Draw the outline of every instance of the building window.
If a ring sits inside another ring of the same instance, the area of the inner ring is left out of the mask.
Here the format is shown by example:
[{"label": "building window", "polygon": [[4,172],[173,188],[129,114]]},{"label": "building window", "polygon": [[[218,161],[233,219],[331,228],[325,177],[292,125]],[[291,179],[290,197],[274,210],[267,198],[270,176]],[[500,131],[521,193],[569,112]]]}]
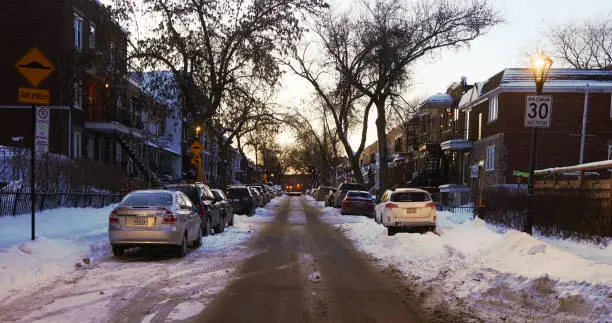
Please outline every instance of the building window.
[{"label": "building window", "polygon": [[397,153],[402,152],[402,137],[399,137],[395,139],[394,150]]},{"label": "building window", "polygon": [[94,50],[96,42],[95,35],[95,26],[93,22],[90,22],[89,35],[89,48]]},{"label": "building window", "polygon": [[73,20],[74,28],[74,45],[75,49],[81,50],[83,47],[83,19],[79,15],[75,13],[74,16],[74,22]]},{"label": "building window", "polygon": [[609,145],[608,148],[608,160],[612,160],[612,145]]},{"label": "building window", "polygon": [[478,118],[478,140],[481,140],[482,132],[482,113],[479,113]]},{"label": "building window", "polygon": [[98,160],[101,162],[105,162],[106,160],[106,156],[105,151],[106,153],[106,147],[105,138],[101,137],[98,141]]},{"label": "building window", "polygon": [[74,108],[81,109],[82,109],[82,101],[83,96],[82,89],[82,81],[80,80],[75,80],[74,83],[73,87],[74,103]]},{"label": "building window", "polygon": [[87,158],[91,160],[95,159],[94,158],[94,139],[91,135],[87,137]]},{"label": "building window", "polygon": [[81,130],[76,129],[74,130],[73,131],[73,155],[74,159],[80,159],[82,156],[82,148],[81,150],[82,144],[82,134]]},{"label": "building window", "polygon": [[470,111],[468,110],[467,112],[466,110],[465,128],[465,139],[468,140],[470,139]]},{"label": "building window", "polygon": [[487,171],[491,171],[495,169],[495,145],[492,145],[487,147],[486,156],[486,169]]},{"label": "building window", "polygon": [[498,115],[498,96],[493,96],[489,101],[489,110],[488,121],[490,122],[496,120]]}]

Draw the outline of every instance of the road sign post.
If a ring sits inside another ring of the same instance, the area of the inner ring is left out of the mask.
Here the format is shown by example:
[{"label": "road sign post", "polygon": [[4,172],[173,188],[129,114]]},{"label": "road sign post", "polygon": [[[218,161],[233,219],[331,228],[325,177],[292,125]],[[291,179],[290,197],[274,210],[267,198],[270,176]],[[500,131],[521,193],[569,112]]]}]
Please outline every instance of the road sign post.
[{"label": "road sign post", "polygon": [[28,81],[34,88],[19,88],[17,101],[20,103],[32,104],[31,117],[31,165],[30,184],[31,206],[31,239],[35,241],[35,203],[36,199],[35,182],[35,170],[36,152],[48,152],[49,108],[44,108],[36,109],[36,104],[46,105],[50,105],[50,95],[48,90],[35,88],[54,71],[54,67],[38,48],[33,48],[22,57],[15,65],[17,69]]}]

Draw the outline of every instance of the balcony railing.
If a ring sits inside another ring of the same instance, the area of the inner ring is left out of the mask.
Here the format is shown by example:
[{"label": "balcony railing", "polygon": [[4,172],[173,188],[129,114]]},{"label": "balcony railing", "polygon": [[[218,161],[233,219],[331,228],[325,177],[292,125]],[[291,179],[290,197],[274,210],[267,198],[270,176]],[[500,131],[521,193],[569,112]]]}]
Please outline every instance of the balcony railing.
[{"label": "balcony railing", "polygon": [[132,115],[128,109],[120,107],[113,105],[89,104],[87,107],[87,122],[117,122],[126,126],[139,129],[143,129],[143,124],[141,120],[135,116]]}]

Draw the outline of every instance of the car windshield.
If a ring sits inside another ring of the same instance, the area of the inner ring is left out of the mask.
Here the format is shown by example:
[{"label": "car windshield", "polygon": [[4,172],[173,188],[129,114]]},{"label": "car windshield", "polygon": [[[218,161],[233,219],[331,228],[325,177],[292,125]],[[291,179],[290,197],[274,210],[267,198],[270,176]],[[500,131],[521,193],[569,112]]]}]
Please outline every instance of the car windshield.
[{"label": "car windshield", "polygon": [[198,189],[195,187],[183,186],[180,186],[176,187],[168,187],[167,190],[178,191],[180,191],[186,194],[192,202],[196,204],[200,202],[200,198],[198,195]]},{"label": "car windshield", "polygon": [[134,193],[130,194],[121,202],[121,206],[173,206],[173,198],[172,194],[163,192],[156,192],[154,193]]},{"label": "car windshield", "polygon": [[249,197],[249,193],[247,189],[245,188],[231,188],[227,190],[227,193],[230,198],[240,198]]},{"label": "car windshield", "polygon": [[217,190],[211,190],[212,193],[215,199],[217,199],[222,200],[223,198],[222,197]]},{"label": "car windshield", "polygon": [[371,194],[367,192],[361,192],[353,191],[349,191],[346,197],[356,198],[360,198],[371,199]]},{"label": "car windshield", "polygon": [[428,193],[422,192],[396,192],[392,194],[391,193],[391,198],[390,198],[392,202],[426,202],[431,201],[431,199]]}]

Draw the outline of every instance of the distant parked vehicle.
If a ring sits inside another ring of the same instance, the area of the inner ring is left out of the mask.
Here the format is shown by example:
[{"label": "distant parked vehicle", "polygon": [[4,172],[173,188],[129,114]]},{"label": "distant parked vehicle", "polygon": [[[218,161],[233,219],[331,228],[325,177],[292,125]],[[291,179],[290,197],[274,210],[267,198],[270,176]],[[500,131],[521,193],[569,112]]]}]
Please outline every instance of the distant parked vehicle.
[{"label": "distant parked vehicle", "polygon": [[198,182],[194,183],[168,184],[163,187],[167,190],[180,191],[185,193],[196,207],[202,222],[202,232],[205,237],[211,234],[211,229],[213,229],[215,233],[220,233],[224,231],[226,224],[226,219],[223,218],[223,215],[218,205],[215,205],[214,196],[209,187],[203,183]]},{"label": "distant parked vehicle", "polygon": [[230,202],[222,190],[218,189],[212,189],[212,194],[213,192],[215,204],[217,204],[220,209],[224,219],[226,220],[226,226],[233,226],[234,222],[234,215],[233,208]]},{"label": "distant parked vehicle", "polygon": [[110,213],[108,230],[110,243],[112,247],[112,251],[115,256],[121,256],[127,248],[140,246],[172,246],[179,257],[184,256],[187,252],[188,245],[198,249],[202,243],[201,221],[194,206],[188,197],[180,191],[158,190],[144,190],[132,192],[126,196],[118,206]]},{"label": "distant parked vehicle", "polygon": [[252,188],[256,189],[259,194],[262,198],[263,201],[261,205],[258,206],[262,207],[267,203],[268,203],[271,198],[268,193],[262,185],[256,184],[258,185],[247,185],[251,188]]},{"label": "distant parked vehicle", "polygon": [[338,186],[338,187],[334,200],[334,204],[333,206],[338,208],[341,207],[342,200],[344,199],[348,191],[353,190],[363,191],[367,191],[368,189],[367,185],[363,184],[353,183],[343,183]]},{"label": "distant parked vehicle", "polygon": [[334,188],[330,186],[319,186],[314,196],[315,200],[320,201],[324,201],[330,191],[334,190]]},{"label": "distant parked vehicle", "polygon": [[265,204],[265,197],[264,197],[262,192],[258,189],[255,187],[249,186],[248,188],[254,196],[255,198],[257,208],[258,207],[263,207]]},{"label": "distant parked vehicle", "polygon": [[385,191],[380,199],[380,203],[375,206],[375,221],[387,227],[388,235],[394,235],[397,231],[413,228],[423,228],[431,231],[435,231],[437,217],[435,203],[428,192],[420,189],[410,188],[400,188],[402,189],[389,190]]},{"label": "distant parked vehicle", "polygon": [[255,209],[257,206],[256,197],[247,186],[230,186],[226,188],[227,196],[236,214],[246,214],[247,216],[251,216],[255,213]]},{"label": "distant parked vehicle", "polygon": [[366,191],[348,191],[345,198],[343,200],[341,206],[341,214],[344,215],[350,214],[351,215],[363,215],[371,218],[374,214],[374,210],[375,204],[370,193]]},{"label": "distant parked vehicle", "polygon": [[333,188],[327,195],[325,198],[325,205],[326,207],[330,207],[333,206],[334,201],[337,190],[336,188]]}]

